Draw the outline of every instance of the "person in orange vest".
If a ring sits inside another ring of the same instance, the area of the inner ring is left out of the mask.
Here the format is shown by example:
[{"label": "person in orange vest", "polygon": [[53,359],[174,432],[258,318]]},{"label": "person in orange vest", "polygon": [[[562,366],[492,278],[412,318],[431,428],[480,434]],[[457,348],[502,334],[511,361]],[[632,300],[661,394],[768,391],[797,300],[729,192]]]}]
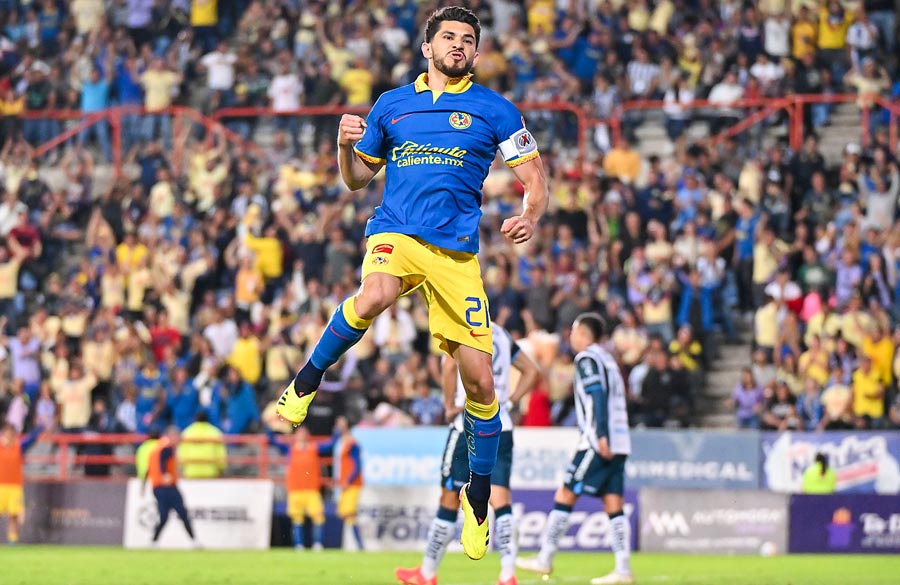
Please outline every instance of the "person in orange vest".
[{"label": "person in orange vest", "polygon": [[333,456],[333,466],[334,492],[338,501],[337,513],[346,525],[350,526],[359,550],[363,550],[363,544],[356,520],[361,489],[363,485],[361,454],[360,447],[352,435],[348,421],[345,417],[341,416],[336,418],[333,440],[320,446],[320,453]]},{"label": "person in orange vest", "polygon": [[286,471],[285,483],[288,494],[288,515],[291,519],[293,530],[293,541],[296,549],[301,549],[308,546],[303,537],[303,526],[307,516],[312,523],[312,550],[317,551],[323,549],[323,531],[325,519],[324,505],[321,494],[322,482],[320,448],[310,440],[309,431],[304,427],[299,427],[294,434],[294,440],[289,450],[290,459]]},{"label": "person in orange vest", "polygon": [[5,516],[8,518],[7,531],[7,544],[16,544],[19,539],[19,530],[24,521],[23,455],[41,432],[40,428],[36,429],[29,435],[20,439],[16,429],[11,423],[4,423],[0,429],[0,520]]},{"label": "person in orange vest", "polygon": [[167,521],[170,512],[174,511],[182,521],[191,540],[196,541],[191,523],[181,494],[177,487],[178,473],[176,454],[176,449],[180,439],[180,430],[174,426],[170,426],[166,431],[164,437],[160,439],[154,447],[149,457],[146,480],[150,482],[158,507],[159,519],[154,531],[152,542],[156,544]]}]

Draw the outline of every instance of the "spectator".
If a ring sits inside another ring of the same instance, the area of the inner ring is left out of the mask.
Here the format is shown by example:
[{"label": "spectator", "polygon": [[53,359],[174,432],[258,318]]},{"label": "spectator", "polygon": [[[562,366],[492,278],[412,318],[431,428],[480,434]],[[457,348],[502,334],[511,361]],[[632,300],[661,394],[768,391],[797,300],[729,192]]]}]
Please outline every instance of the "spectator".
[{"label": "spectator", "polygon": [[768,399],[762,414],[762,429],[782,431],[802,429],[801,422],[797,414],[796,401],[787,384],[782,379],[775,382],[775,388],[773,396]]},{"label": "spectator", "polygon": [[[144,107],[147,112],[144,118],[143,127],[143,137],[145,141],[153,141],[158,127],[160,136],[166,148],[170,150],[172,146],[171,125],[171,119],[169,114],[166,110],[172,105],[172,100],[177,88],[183,79],[181,74],[167,69],[162,58],[156,57],[152,61],[149,69],[141,75],[140,82],[144,90]],[[128,1],[144,2],[149,0],[130,0]]]},{"label": "spectator", "polygon": [[753,371],[749,368],[743,368],[741,372],[741,380],[735,388],[732,395],[731,400],[734,405],[736,414],[738,428],[760,429],[760,417],[764,400],[763,393],[753,377]]},{"label": "spectator", "polygon": [[806,378],[804,385],[804,393],[797,398],[797,414],[802,424],[803,430],[822,430],[821,425],[825,422],[824,413],[824,407],[822,403],[820,386],[813,378]]},{"label": "spectator", "polygon": [[883,422],[884,412],[884,395],[885,387],[878,371],[874,369],[872,359],[864,353],[860,358],[859,369],[853,373],[853,413],[857,420],[856,424],[860,428],[880,428]]},{"label": "spectator", "polygon": [[196,420],[185,428],[182,433],[182,440],[177,447],[179,461],[182,467],[182,476],[187,479],[210,479],[222,476],[226,468],[227,456],[223,433],[209,422],[208,416],[205,412],[201,411],[196,414]]}]

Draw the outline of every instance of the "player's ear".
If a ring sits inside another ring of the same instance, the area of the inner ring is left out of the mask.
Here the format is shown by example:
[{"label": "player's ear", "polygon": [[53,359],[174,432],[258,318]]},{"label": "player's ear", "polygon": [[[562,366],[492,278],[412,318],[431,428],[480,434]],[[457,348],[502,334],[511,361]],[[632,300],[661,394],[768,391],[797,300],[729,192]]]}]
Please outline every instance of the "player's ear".
[{"label": "player's ear", "polygon": [[431,47],[429,43],[423,41],[421,49],[422,51],[423,56],[427,59],[431,59],[432,57],[432,51]]},{"label": "player's ear", "polygon": [[480,56],[480,53],[478,53],[477,50],[473,57],[473,63],[472,68],[476,67]]}]

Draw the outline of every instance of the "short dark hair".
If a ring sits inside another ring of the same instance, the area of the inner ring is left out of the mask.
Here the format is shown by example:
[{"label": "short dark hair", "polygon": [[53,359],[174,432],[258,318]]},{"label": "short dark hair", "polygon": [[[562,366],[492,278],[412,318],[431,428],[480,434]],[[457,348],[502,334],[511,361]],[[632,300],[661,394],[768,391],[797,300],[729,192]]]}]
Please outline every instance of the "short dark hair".
[{"label": "short dark hair", "polygon": [[475,13],[465,7],[457,6],[451,6],[438,9],[427,19],[425,26],[424,37],[426,43],[431,43],[440,28],[442,22],[448,21],[459,22],[471,25],[475,32],[476,48],[480,41],[481,28],[479,20]]},{"label": "short dark hair", "polygon": [[195,421],[198,422],[204,423],[209,422],[209,415],[207,411],[205,410],[201,410],[196,414],[195,419]]},{"label": "short dark hair", "polygon": [[607,329],[606,321],[601,315],[595,312],[588,312],[580,315],[575,319],[576,324],[586,327],[591,332],[594,341],[599,341],[605,336]]}]

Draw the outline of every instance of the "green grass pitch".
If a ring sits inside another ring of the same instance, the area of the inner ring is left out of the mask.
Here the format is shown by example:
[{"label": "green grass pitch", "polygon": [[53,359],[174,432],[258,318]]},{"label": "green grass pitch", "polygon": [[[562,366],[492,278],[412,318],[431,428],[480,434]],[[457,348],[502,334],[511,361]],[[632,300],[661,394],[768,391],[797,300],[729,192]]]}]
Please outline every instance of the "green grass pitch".
[{"label": "green grass pitch", "polygon": [[[415,553],[392,553],[298,552],[284,549],[269,551],[128,551],[116,548],[83,547],[21,546],[0,548],[0,583],[7,585],[381,585],[394,585],[393,570],[396,566],[414,566],[422,557]],[[744,557],[683,556],[639,553],[632,559],[638,583],[653,585],[782,585],[897,585],[900,573],[900,557],[882,556],[806,556]],[[439,576],[439,585],[495,585],[498,569],[498,558],[493,554],[478,562],[470,561],[460,554],[451,554],[446,557]],[[547,584],[587,584],[590,578],[604,574],[612,567],[612,556],[608,553],[571,553],[558,555],[554,576]],[[540,585],[542,581],[520,571],[520,584]]]}]

